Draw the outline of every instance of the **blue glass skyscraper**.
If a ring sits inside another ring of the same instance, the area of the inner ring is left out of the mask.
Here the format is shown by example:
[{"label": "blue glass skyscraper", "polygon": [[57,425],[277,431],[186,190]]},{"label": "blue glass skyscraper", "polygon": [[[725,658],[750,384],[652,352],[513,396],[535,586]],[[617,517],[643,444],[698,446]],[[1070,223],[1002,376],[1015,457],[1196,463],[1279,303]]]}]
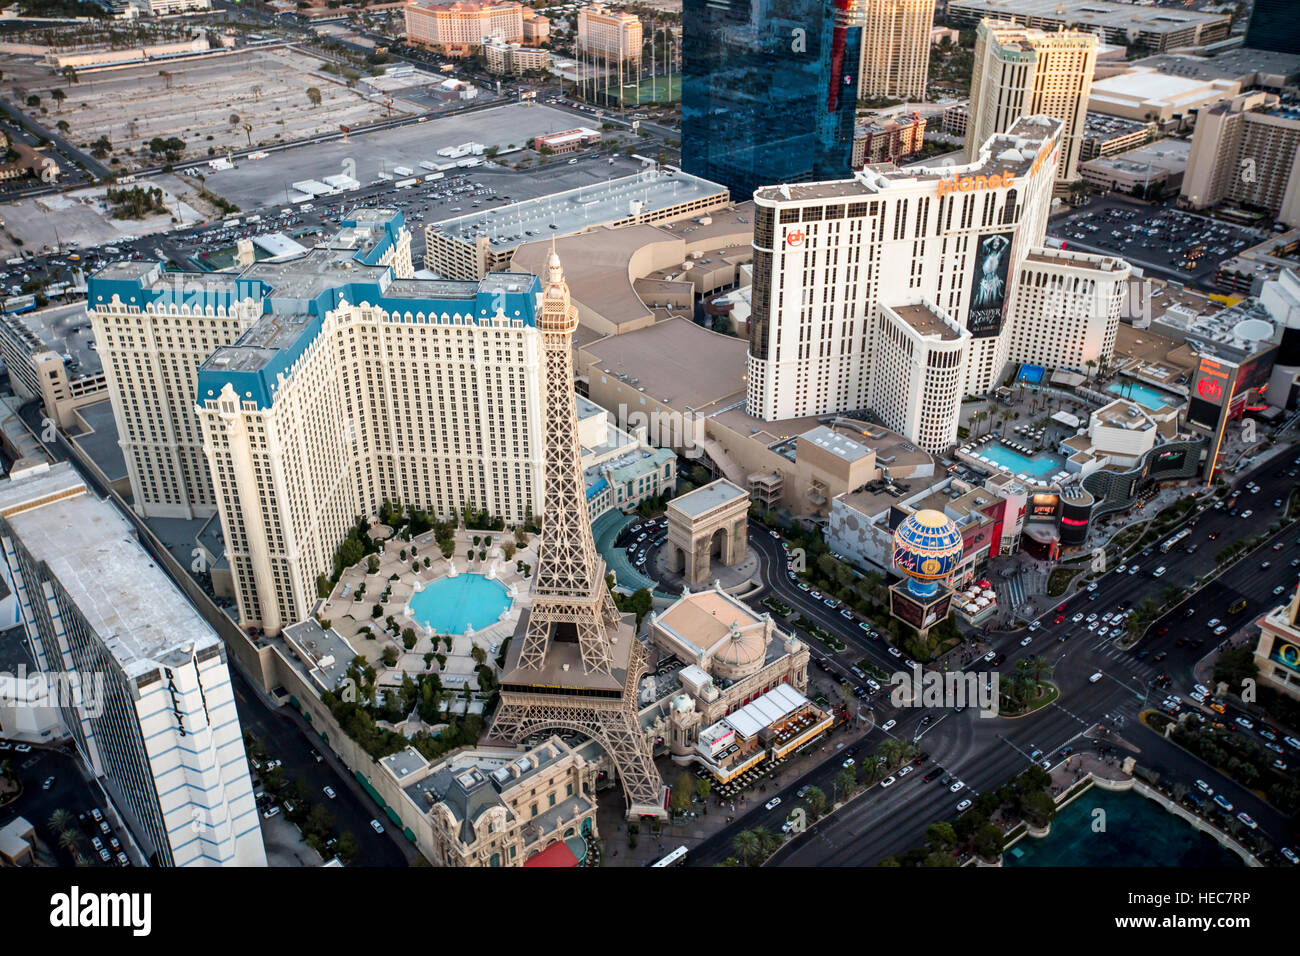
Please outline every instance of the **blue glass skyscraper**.
[{"label": "blue glass skyscraper", "polygon": [[682,167],[688,172],[728,186],[735,200],[747,199],[758,186],[849,177],[862,29],[850,23],[851,0],[683,0]]},{"label": "blue glass skyscraper", "polygon": [[1244,43],[1245,47],[1291,54],[1300,54],[1300,6],[1293,0],[1255,0]]}]

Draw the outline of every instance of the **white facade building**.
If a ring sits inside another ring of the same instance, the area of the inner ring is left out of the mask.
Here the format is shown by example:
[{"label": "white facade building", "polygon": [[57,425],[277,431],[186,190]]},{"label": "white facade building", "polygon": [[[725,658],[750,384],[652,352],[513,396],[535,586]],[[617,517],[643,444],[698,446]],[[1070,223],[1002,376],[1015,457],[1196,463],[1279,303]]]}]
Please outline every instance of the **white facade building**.
[{"label": "white facade building", "polygon": [[[405,229],[395,210],[368,210],[387,218],[377,237],[345,231],[301,258],[252,265],[212,294],[204,309],[217,317],[247,302],[259,318],[236,342],[213,349],[194,374],[194,413],[214,491],[242,624],[274,630],[310,615],[318,575],[331,571],[333,555],[357,516],[376,514],[383,501],[399,501],[447,518],[469,505],[516,525],[541,512],[542,438],[539,390],[540,340],[533,321],[540,289],[536,276],[498,273],[474,282],[400,278],[409,265],[409,246],[401,262],[383,266]],[[174,298],[172,285],[153,263],[120,263],[91,278],[91,306],[117,313],[128,303],[185,320],[199,304]]]},{"label": "white facade building", "polygon": [[979,24],[974,55],[966,139],[968,154],[992,135],[1008,130],[1022,116],[1049,115],[1062,122],[1061,145],[1057,177],[1064,184],[1079,178],[1077,168],[1083,140],[1092,79],[1099,42],[1095,35],[1080,31],[1049,32],[986,19]]},{"label": "white facade building", "polygon": [[1040,365],[1052,369],[1070,369],[1086,372],[1111,362],[1131,268],[1125,260],[1115,257],[1044,248],[1031,250],[1020,265],[1009,303],[1010,362]]},{"label": "white facade building", "polygon": [[903,381],[891,381],[876,368],[881,307],[923,302],[966,333],[961,395],[987,393],[998,380],[1009,354],[1010,335],[1005,316],[1009,287],[1030,249],[1042,244],[1050,208],[1053,176],[1059,156],[1060,121],[1047,117],[1029,117],[986,142],[970,164],[958,167],[869,167],[846,180],[762,188],[755,193],[754,269],[747,397],[749,413],[767,421],[847,412],[885,403],[889,390],[907,387]]},{"label": "white facade building", "polygon": [[886,426],[911,438],[924,450],[937,454],[955,442],[964,382],[964,370],[972,335],[949,317],[924,303],[880,307],[876,333],[877,350],[874,369],[871,406]]},{"label": "white facade building", "polygon": [[0,483],[0,545],[23,612],[26,636],[80,757],[109,794],[148,863],[159,866],[265,866],[266,856],[222,641],[141,547],[130,524],[108,503],[93,496],[68,463],[32,468]]},{"label": "white facade building", "polygon": [[[156,264],[140,263],[117,270],[105,269],[94,280],[87,307],[105,374],[136,511],[143,517],[210,517],[217,508],[195,409],[196,379],[200,366],[219,347],[232,344],[262,318],[264,309],[263,283],[255,278],[259,265],[241,274],[164,273]],[[411,278],[410,233],[394,210],[357,209],[331,241],[342,253],[365,257],[377,265],[392,266],[397,278]],[[120,284],[111,277],[122,271],[131,278]]]}]

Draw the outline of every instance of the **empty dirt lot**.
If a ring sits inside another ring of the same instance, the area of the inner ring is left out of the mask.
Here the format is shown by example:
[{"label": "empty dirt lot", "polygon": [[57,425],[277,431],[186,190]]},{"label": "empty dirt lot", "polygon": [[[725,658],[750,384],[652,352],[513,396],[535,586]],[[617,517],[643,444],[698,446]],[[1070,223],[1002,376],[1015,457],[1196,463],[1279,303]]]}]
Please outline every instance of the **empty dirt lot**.
[{"label": "empty dirt lot", "polygon": [[[320,60],[283,46],[182,60],[162,61],[125,68],[82,73],[74,85],[44,66],[17,62],[4,70],[3,93],[14,104],[23,104],[28,93],[38,94],[48,113],[37,118],[53,128],[61,119],[69,124],[71,142],[88,145],[106,135],[124,169],[157,164],[161,159],[150,154],[147,143],[155,137],[184,139],[187,147],[181,160],[205,159],[234,148],[263,145],[291,142],[325,132],[336,132],[340,124],[359,125],[385,118],[385,106],[347,88],[341,79],[319,71]],[[66,99],[59,108],[49,93],[56,87],[64,89]],[[310,103],[308,89],[320,90],[320,106]],[[390,115],[403,115],[396,107]]]}]

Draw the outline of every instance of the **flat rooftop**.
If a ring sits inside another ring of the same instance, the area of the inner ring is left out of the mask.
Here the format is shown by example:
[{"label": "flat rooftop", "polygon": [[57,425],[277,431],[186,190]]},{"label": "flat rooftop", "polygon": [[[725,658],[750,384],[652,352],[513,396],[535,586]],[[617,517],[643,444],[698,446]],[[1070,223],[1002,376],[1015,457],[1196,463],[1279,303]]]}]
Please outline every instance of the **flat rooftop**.
[{"label": "flat rooftop", "polygon": [[1220,52],[1211,57],[1206,57],[1171,53],[1154,55],[1134,61],[1132,65],[1152,67],[1166,74],[1203,80],[1226,79],[1245,83],[1274,78],[1290,81],[1300,76],[1300,55],[1241,47]]},{"label": "flat rooftop", "polygon": [[9,338],[30,357],[46,351],[51,351],[72,358],[67,370],[71,380],[102,374],[102,364],[97,351],[90,346],[94,339],[86,312],[85,300],[77,302],[50,307],[26,313],[0,313],[0,322]]},{"label": "flat rooftop", "polygon": [[926,304],[913,304],[909,305],[887,307],[922,337],[933,337],[946,341],[955,341],[961,338],[961,331],[946,317],[936,312]]},{"label": "flat rooftop", "polygon": [[690,517],[697,517],[723,505],[748,496],[747,492],[725,479],[720,479],[673,499],[667,506]]},{"label": "flat rooftop", "polygon": [[1167,7],[1145,6],[1101,0],[949,0],[948,13],[1022,21],[1032,19],[1036,21],[1067,23],[1078,30],[1096,26],[1155,33],[1171,33],[1192,26],[1230,21],[1229,16]]},{"label": "flat rooftop", "polygon": [[861,198],[865,201],[895,186],[911,186],[918,182],[940,181],[962,176],[999,175],[1009,172],[1021,177],[1029,172],[1040,148],[1061,128],[1061,121],[1042,115],[1019,118],[1008,131],[990,137],[980,148],[978,158],[964,166],[927,165],[924,161],[901,169],[888,163],[870,165],[850,179],[760,187],[754,197],[772,202]]},{"label": "flat rooftop", "polygon": [[1087,111],[1085,119],[1085,138],[1109,139],[1145,130],[1151,126],[1150,122],[1131,119],[1092,111]]},{"label": "flat rooftop", "polygon": [[680,171],[657,169],[635,174],[477,212],[431,224],[432,232],[471,244],[480,236],[486,237],[492,249],[503,250],[533,239],[548,239],[553,235],[562,236],[623,220],[634,215],[634,205],[640,202],[643,215],[688,202],[714,197],[721,203],[728,201],[727,187]]},{"label": "flat rooftop", "polygon": [[[159,667],[189,660],[192,654],[220,645],[220,639],[140,545],[131,526],[110,503],[92,496],[68,462],[55,464],[46,471],[21,478],[0,481],[0,513],[36,561],[44,563],[128,677],[138,679]],[[30,503],[49,498],[57,499],[33,508]]]},{"label": "flat rooftop", "polygon": [[870,456],[872,449],[856,440],[823,425],[801,434],[800,438],[848,462],[857,461]]}]

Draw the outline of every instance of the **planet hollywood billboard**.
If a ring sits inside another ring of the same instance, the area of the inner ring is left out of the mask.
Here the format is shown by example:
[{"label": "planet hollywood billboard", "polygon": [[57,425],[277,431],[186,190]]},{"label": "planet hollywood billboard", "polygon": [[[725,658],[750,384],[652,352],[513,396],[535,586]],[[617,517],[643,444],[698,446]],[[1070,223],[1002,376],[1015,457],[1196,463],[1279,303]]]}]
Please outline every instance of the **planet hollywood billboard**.
[{"label": "planet hollywood billboard", "polygon": [[970,283],[970,306],[966,328],[974,338],[990,337],[999,334],[1003,325],[1013,233],[1008,231],[981,236],[977,241]]}]

